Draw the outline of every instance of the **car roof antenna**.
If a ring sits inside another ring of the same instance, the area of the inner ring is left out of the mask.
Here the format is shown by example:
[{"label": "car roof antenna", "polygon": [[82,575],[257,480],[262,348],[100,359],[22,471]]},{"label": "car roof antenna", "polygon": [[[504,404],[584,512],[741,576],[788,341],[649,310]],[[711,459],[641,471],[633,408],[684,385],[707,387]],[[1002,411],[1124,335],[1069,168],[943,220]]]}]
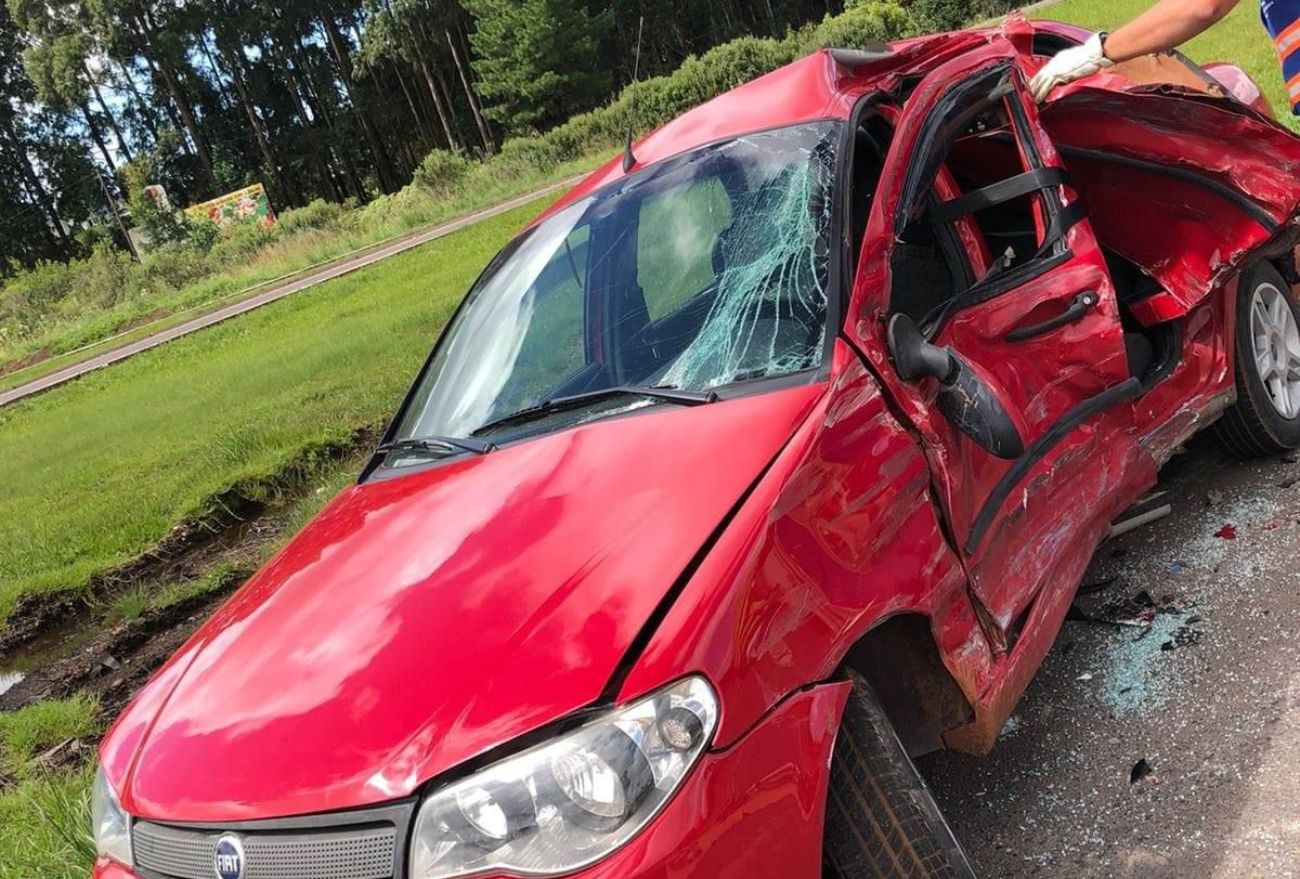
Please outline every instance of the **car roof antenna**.
[{"label": "car roof antenna", "polygon": [[634,127],[636,99],[636,87],[639,83],[639,66],[641,54],[644,23],[644,16],[642,15],[639,22],[634,69],[634,73],[629,100],[629,114],[623,162],[623,170],[626,175],[638,163],[633,150]]}]

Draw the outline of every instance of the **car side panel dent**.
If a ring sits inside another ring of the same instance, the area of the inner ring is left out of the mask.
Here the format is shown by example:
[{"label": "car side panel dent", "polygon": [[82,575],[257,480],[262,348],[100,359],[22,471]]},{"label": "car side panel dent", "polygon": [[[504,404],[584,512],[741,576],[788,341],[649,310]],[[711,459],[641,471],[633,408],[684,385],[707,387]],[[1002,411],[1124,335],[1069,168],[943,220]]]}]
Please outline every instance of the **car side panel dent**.
[{"label": "car side panel dent", "polygon": [[1235,330],[1235,307],[1238,279],[1234,277],[1222,288],[1179,321],[1181,359],[1170,375],[1134,402],[1135,418],[1142,437],[1141,444],[1153,457],[1157,465],[1165,463],[1178,445],[1221,414],[1224,408],[1235,400],[1235,380],[1233,370]]},{"label": "car side panel dent", "polygon": [[618,698],[630,700],[691,669],[706,673],[718,689],[723,709],[717,742],[723,746],[736,739],[791,691],[831,676],[855,643],[880,621],[903,612],[927,616],[943,662],[972,704],[988,686],[993,656],[967,594],[961,563],[945,539],[931,495],[929,467],[915,439],[896,421],[873,377],[840,340],[836,360],[845,364],[825,397],[722,536],[652,638]]},{"label": "car side panel dent", "polygon": [[1246,264],[1266,251],[1288,252],[1299,233],[1293,221],[1300,206],[1300,138],[1232,98],[1217,98],[1158,87],[1138,87],[1122,77],[1101,75],[1062,89],[1042,111],[1042,122],[1059,149],[1087,205],[1093,228],[1103,244],[1141,267],[1165,288],[1160,305],[1145,317],[1171,319],[1188,313]]}]

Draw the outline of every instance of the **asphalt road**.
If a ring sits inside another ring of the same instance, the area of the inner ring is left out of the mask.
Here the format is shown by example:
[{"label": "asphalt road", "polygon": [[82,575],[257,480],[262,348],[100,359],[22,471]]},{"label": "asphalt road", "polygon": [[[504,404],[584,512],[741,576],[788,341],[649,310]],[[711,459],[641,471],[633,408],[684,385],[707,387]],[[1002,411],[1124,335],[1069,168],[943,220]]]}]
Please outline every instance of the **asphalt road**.
[{"label": "asphalt road", "polygon": [[0,407],[37,394],[175,339],[209,327],[266,305],[293,294],[366,267],[543,197],[571,187],[583,177],[579,176],[546,187],[387,245],[369,250],[353,258],[329,266],[318,271],[135,341],[73,363],[66,367],[14,388],[0,393]]},{"label": "asphalt road", "polygon": [[[1161,483],[1174,514],[1103,546],[1085,583],[1116,582],[1079,600],[1092,613],[1109,602],[1147,591],[1163,609],[1147,629],[1106,622],[1069,621],[989,759],[942,753],[922,760],[922,769],[982,879],[1032,876],[1077,879],[1296,879],[1300,872],[1300,466],[1280,459],[1249,463],[1231,461],[1205,437],[1168,466]],[[1134,781],[1136,765],[1144,759],[1151,773]]]}]

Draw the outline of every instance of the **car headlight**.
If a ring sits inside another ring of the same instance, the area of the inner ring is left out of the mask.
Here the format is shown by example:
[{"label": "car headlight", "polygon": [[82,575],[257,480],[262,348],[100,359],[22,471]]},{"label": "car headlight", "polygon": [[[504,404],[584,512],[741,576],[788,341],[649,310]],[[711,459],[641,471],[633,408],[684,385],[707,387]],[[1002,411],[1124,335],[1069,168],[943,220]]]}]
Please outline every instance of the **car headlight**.
[{"label": "car headlight", "polygon": [[502,871],[525,876],[549,876],[567,874],[607,856],[636,835],[661,810],[711,741],[718,719],[717,699],[708,683],[699,677],[686,679],[588,723],[548,743],[525,751],[431,794],[420,807],[412,843],[412,879],[447,879],[485,872]]},{"label": "car headlight", "polygon": [[96,773],[92,793],[92,821],[98,856],[109,858],[127,867],[133,866],[130,830],[130,818],[122,809],[118,798],[101,769]]}]

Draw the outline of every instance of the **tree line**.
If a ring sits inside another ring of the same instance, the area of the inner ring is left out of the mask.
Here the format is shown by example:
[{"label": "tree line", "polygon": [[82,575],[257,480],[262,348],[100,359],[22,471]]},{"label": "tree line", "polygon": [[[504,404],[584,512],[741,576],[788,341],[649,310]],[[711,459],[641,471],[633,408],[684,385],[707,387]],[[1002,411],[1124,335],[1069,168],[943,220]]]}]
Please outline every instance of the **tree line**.
[{"label": "tree line", "polygon": [[511,137],[547,129],[609,100],[631,79],[640,22],[644,20],[640,67],[645,76],[672,71],[685,59],[742,34],[781,35],[792,28],[843,10],[843,0],[343,0],[0,0],[0,231],[0,275],[8,268],[73,256],[117,235],[108,208],[132,186],[161,184],[175,205],[191,204],[260,181],[280,210],[314,200],[365,200],[402,188],[426,154],[435,149],[490,155]]}]

